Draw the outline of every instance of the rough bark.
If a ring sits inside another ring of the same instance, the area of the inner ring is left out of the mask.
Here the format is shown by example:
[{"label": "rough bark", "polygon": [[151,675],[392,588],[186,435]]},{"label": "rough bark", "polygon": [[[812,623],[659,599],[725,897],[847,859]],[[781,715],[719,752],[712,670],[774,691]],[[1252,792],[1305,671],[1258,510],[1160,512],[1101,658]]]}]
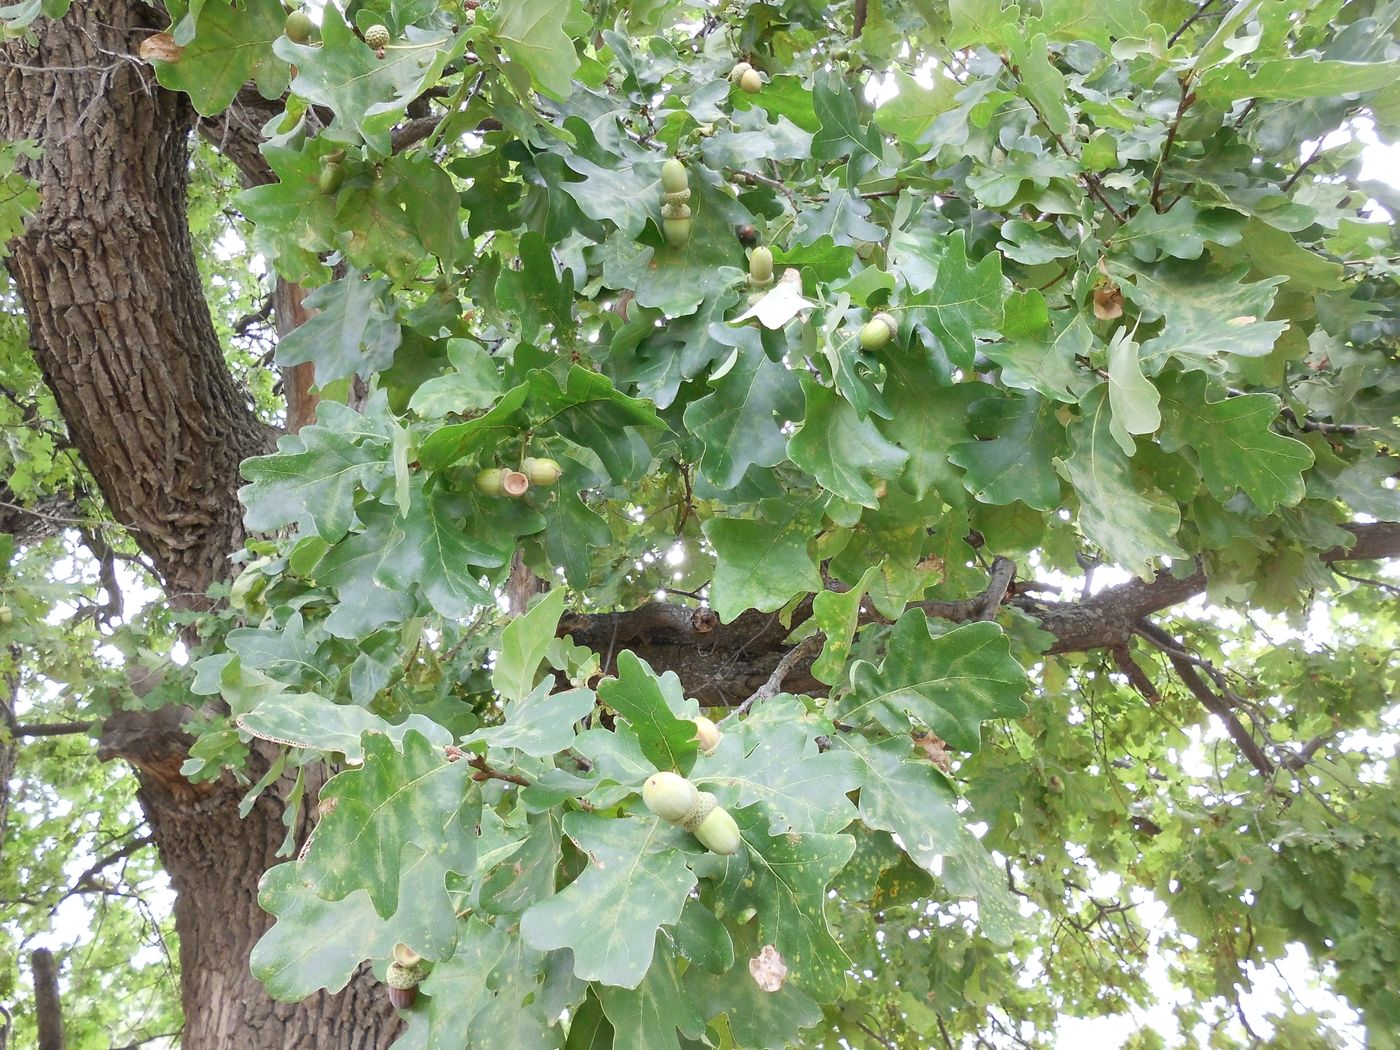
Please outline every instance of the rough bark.
[{"label": "rough bark", "polygon": [[[63,20],[37,22],[37,43],[11,42],[0,47],[0,139],[36,139],[44,153],[23,172],[39,183],[43,203],[7,260],[28,316],[32,348],[78,448],[115,518],[125,524],[161,575],[171,601],[198,608],[209,584],[229,573],[228,554],[241,546],[244,534],[236,493],[241,459],[271,449],[271,438],[226,367],[202,291],[186,219],[188,150],[195,117],[185,98],[162,90],[134,56],[144,34],[163,27],[161,10],[135,0],[75,4]],[[248,971],[248,951],[271,921],[257,905],[257,887],[285,833],[280,802],[271,792],[242,821],[237,807],[245,789],[229,778],[193,786],[178,773],[190,741],[178,728],[183,711],[118,715],[106,728],[100,754],[128,759],[138,769],[142,805],[175,888],[185,1026],[182,1043],[189,1050],[275,1050],[318,1047],[376,1048],[388,1045],[400,1026],[366,970],[339,996],[318,995],[296,1006],[274,1003]],[[226,143],[250,164],[245,128],[230,124]]]},{"label": "rough bark", "polygon": [[182,97],[159,89],[134,56],[140,37],[157,27],[158,10],[132,0],[75,5],[64,20],[38,22],[38,44],[10,43],[3,49],[12,63],[0,69],[0,140],[36,139],[43,155],[23,172],[39,182],[43,202],[7,261],[26,308],[33,350],[76,444],[115,518],[127,525],[165,580],[171,595],[191,604],[226,571],[226,555],[241,546],[243,532],[236,494],[239,461],[271,444],[226,367],[202,293],[185,215],[189,138],[195,114]]},{"label": "rough bark", "polygon": [[[720,624],[712,610],[656,601],[629,611],[586,615],[565,614],[557,632],[602,654],[605,672],[613,672],[617,653],[628,648],[659,670],[675,670],[690,694],[709,706],[735,706],[763,687],[791,647],[785,639],[811,616],[811,599],[799,602],[785,622],[777,613],[744,612],[730,624]],[[1047,653],[1059,654],[1122,646],[1132,638],[1136,626],[1145,618],[1174,607],[1206,590],[1207,576],[1200,566],[1181,578],[1164,572],[1151,580],[1135,579],[1076,601],[1045,601],[1030,593],[1018,593],[1006,600],[1038,621],[1055,639]],[[1319,556],[1326,563],[1400,557],[1400,523],[1382,522],[1347,524],[1357,540],[1347,548],[1332,548]],[[931,616],[961,623],[986,615],[987,592],[956,601],[924,602],[921,607]],[[827,688],[810,676],[810,667],[817,654],[814,650],[791,663],[784,676],[784,688],[794,692],[821,691]]]}]

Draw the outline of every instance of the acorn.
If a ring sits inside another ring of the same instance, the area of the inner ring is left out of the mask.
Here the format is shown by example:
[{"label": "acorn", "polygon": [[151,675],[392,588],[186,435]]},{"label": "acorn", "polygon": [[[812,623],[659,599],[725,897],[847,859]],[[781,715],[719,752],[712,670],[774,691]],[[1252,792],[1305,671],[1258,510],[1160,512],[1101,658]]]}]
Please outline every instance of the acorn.
[{"label": "acorn", "polygon": [[662,167],[661,176],[662,189],[666,193],[678,193],[682,191],[688,191],[688,173],[683,163],[674,157],[666,160]]},{"label": "acorn", "polygon": [[878,312],[860,329],[859,338],[861,347],[865,350],[877,350],[889,344],[897,333],[897,323],[893,316],[885,312]]},{"label": "acorn", "polygon": [[322,165],[318,179],[318,188],[321,193],[328,195],[336,193],[343,183],[345,178],[344,166],[337,161],[326,160]]},{"label": "acorn", "polygon": [[0,605],[0,626],[10,626],[13,622],[14,616],[10,606],[6,605]]},{"label": "acorn", "polygon": [[742,74],[738,81],[739,87],[744,91],[751,94],[761,92],[764,82],[760,73],[756,70],[751,68]]},{"label": "acorn", "polygon": [[522,472],[505,468],[501,473],[501,487],[505,495],[515,498],[522,496],[529,489],[531,482],[529,476]]},{"label": "acorn", "polygon": [[733,66],[728,76],[731,83],[737,84],[742,78],[746,74],[754,70],[748,62],[740,61]]},{"label": "acorn", "polygon": [[685,204],[672,204],[668,203],[663,205],[662,210],[663,219],[690,219],[692,215],[691,209]]},{"label": "acorn", "polygon": [[707,755],[712,754],[717,748],[723,738],[723,734],[716,724],[709,718],[702,715],[693,719],[696,726],[696,738],[701,752]]},{"label": "acorn", "polygon": [[674,249],[681,249],[688,243],[692,226],[692,219],[688,218],[663,218],[663,231],[667,244]]},{"label": "acorn", "polygon": [[417,988],[427,975],[421,957],[406,945],[399,942],[393,949],[393,958],[386,972],[385,982],[390,1002],[396,1009],[403,1010],[411,1008],[417,997]]},{"label": "acorn", "polygon": [[475,487],[483,494],[489,496],[499,496],[503,494],[503,470],[499,468],[488,468],[479,472],[475,479]]},{"label": "acorn", "polygon": [[737,853],[742,841],[738,827],[732,815],[722,806],[715,806],[692,831],[696,838],[713,853],[727,856]]},{"label": "acorn", "polygon": [[663,194],[663,206],[686,205],[691,197],[691,192],[688,188],[679,191],[671,192],[667,192]]},{"label": "acorn", "polygon": [[530,483],[537,486],[546,487],[552,485],[559,480],[563,473],[562,468],[558,462],[549,458],[533,458],[527,457],[522,464],[522,468]]},{"label": "acorn", "polygon": [[642,799],[647,808],[654,814],[669,823],[681,822],[696,804],[699,793],[690,781],[676,773],[663,771],[654,774],[647,779],[642,788]]},{"label": "acorn", "polygon": [[751,224],[740,224],[735,227],[735,234],[740,243],[746,247],[751,247],[757,244],[758,238],[758,233],[755,227]]},{"label": "acorn", "polygon": [[764,286],[771,283],[773,279],[773,256],[771,250],[765,246],[757,246],[751,251],[749,259],[749,271],[750,283],[755,286]]},{"label": "acorn", "polygon": [[303,10],[297,9],[288,14],[284,26],[284,33],[292,41],[299,44],[305,44],[310,40],[315,30],[315,24]]},{"label": "acorn", "polygon": [[391,40],[391,36],[387,27],[381,24],[375,24],[366,29],[364,35],[365,43],[371,48],[378,51],[388,46]]}]

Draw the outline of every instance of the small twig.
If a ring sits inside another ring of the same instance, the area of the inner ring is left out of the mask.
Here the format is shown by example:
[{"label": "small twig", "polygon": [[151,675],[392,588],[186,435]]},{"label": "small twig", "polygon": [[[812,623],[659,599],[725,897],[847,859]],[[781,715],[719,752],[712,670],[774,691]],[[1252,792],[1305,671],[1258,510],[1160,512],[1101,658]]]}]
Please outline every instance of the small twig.
[{"label": "small twig", "polygon": [[895,1044],[887,1040],[871,1029],[861,1021],[857,1020],[854,1023],[868,1036],[880,1045],[885,1047],[889,1050],[900,1050]]},{"label": "small twig", "polygon": [[783,181],[762,174],[748,169],[739,169],[734,172],[734,177],[738,180],[761,184],[780,191],[792,201],[796,200],[793,194]]},{"label": "small twig", "polygon": [[108,867],[130,857],[143,848],[154,843],[154,834],[148,834],[131,840],[120,849],[96,861],[81,874],[50,910],[51,914],[65,900],[88,889],[97,888],[96,876]]},{"label": "small twig", "polygon": [[1168,130],[1161,155],[1154,174],[1149,201],[1153,209],[1160,213],[1164,210],[1161,205],[1162,178],[1183,118],[1186,111],[1197,97],[1190,89],[1191,78],[1189,74],[1180,79],[1180,97],[1177,109]]},{"label": "small twig", "polygon": [[1339,731],[1335,729],[1312,738],[1296,751],[1291,751],[1284,748],[1279,749],[1282,755],[1280,762],[1283,766],[1292,770],[1297,770],[1303,768],[1323,746],[1338,735]]},{"label": "small twig", "polygon": [[488,764],[484,756],[476,755],[467,759],[468,765],[478,771],[473,774],[473,779],[480,782],[485,780],[494,779],[525,787],[531,785],[528,780],[518,775],[498,770]]},{"label": "small twig", "polygon": [[735,709],[724,721],[741,717],[759,701],[772,698],[779,692],[786,677],[798,662],[815,651],[821,643],[824,637],[819,633],[808,636],[784,655],[765,683]]},{"label": "small twig", "polygon": [[1168,40],[1168,47],[1173,46],[1195,22],[1199,20],[1213,4],[1216,0],[1204,0],[1197,8],[1193,14],[1187,18]]},{"label": "small twig", "polygon": [[986,621],[994,620],[1001,605],[1016,571],[1015,561],[998,555],[992,562],[987,589],[984,593],[980,610],[975,619]]},{"label": "small twig", "polygon": [[1307,170],[1311,165],[1319,159],[1323,151],[1323,145],[1320,139],[1312,152],[1300,165],[1291,176],[1281,184],[1281,190],[1286,191],[1290,190],[1297,181]]},{"label": "small twig", "polygon": [[868,0],[855,0],[854,7],[854,13],[852,33],[852,38],[860,38],[867,19],[868,9]]},{"label": "small twig", "polygon": [[1328,566],[1334,574],[1343,578],[1366,585],[1374,586],[1386,592],[1400,597],[1400,587],[1380,580],[1353,575],[1342,571],[1333,564]]}]

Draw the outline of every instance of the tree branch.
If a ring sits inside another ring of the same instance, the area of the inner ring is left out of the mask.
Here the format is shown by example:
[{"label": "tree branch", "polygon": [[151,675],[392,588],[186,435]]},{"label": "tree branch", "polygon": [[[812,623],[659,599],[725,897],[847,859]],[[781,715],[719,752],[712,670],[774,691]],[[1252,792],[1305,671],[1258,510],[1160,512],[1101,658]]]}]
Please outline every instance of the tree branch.
[{"label": "tree branch", "polygon": [[809,655],[815,656],[816,651],[820,648],[823,638],[822,634],[818,633],[807,637],[784,655],[766,682],[738,706],[729,717],[734,718],[740,717],[752,708],[754,704],[762,700],[770,699],[779,692],[787,676],[798,663]]},{"label": "tree branch", "polygon": [[1209,712],[1220,718],[1229,734],[1245,757],[1256,770],[1266,777],[1274,774],[1275,766],[1234,712],[1227,701],[1210,689],[1197,670],[1194,659],[1176,639],[1154,625],[1144,622],[1136,626],[1138,633],[1164,653],[1185,685]]},{"label": "tree branch", "polygon": [[988,586],[981,599],[981,606],[975,619],[985,621],[991,621],[995,619],[1016,571],[1016,563],[1010,559],[998,555],[994,560],[990,569]]},{"label": "tree branch", "polygon": [[52,952],[44,947],[31,953],[31,964],[34,987],[37,1028],[38,1050],[64,1050],[65,1040],[61,1003],[59,995],[58,968]]}]

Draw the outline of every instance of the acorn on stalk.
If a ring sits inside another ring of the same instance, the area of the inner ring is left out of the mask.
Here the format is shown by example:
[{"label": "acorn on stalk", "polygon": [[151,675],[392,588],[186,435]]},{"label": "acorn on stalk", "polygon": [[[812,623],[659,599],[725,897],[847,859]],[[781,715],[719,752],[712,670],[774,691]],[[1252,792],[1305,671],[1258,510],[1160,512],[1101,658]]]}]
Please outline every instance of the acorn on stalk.
[{"label": "acorn on stalk", "polygon": [[698,791],[690,781],[676,773],[663,771],[650,776],[641,789],[643,802],[652,813],[671,824],[678,825],[691,833],[712,852],[726,856],[736,853],[742,841],[736,822],[711,793]]},{"label": "acorn on stalk", "polygon": [[688,243],[692,226],[691,210],[688,204],[691,194],[688,184],[688,174],[683,163],[674,157],[668,159],[663,165],[661,173],[661,185],[663,193],[662,220],[663,233],[667,244],[676,249],[682,248]]},{"label": "acorn on stalk", "polygon": [[399,943],[393,948],[393,958],[386,972],[385,982],[390,1002],[396,1009],[405,1010],[413,1006],[417,997],[417,987],[425,979],[427,971],[422,958],[405,944]]},{"label": "acorn on stalk", "polygon": [[875,314],[860,330],[859,337],[861,348],[870,351],[880,349],[889,344],[898,332],[897,322],[891,314],[882,311]]}]

